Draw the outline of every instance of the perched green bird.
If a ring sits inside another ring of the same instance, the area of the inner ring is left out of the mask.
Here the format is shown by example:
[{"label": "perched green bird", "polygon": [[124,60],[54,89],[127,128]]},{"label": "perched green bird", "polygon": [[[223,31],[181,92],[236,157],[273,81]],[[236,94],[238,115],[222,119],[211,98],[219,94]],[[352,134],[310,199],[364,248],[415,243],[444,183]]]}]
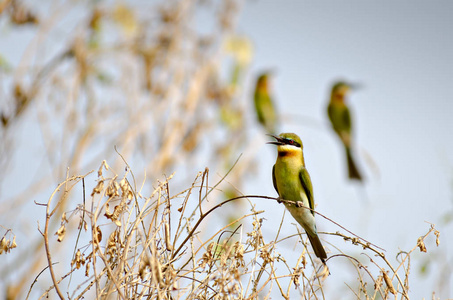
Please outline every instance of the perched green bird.
[{"label": "perched green bird", "polygon": [[313,209],[315,205],[314,204],[313,189],[310,177],[305,165],[303,153],[303,145],[301,139],[295,133],[283,133],[278,136],[270,135],[277,140],[269,143],[277,146],[278,154],[277,159],[272,171],[274,187],[279,195],[279,198],[285,200],[300,201],[306,208],[290,204],[284,204],[293,217],[305,230],[313,248],[314,252],[321,260],[324,264],[327,255],[318,236]]},{"label": "perched green bird", "polygon": [[258,120],[261,125],[265,128],[267,132],[272,134],[275,133],[277,124],[277,116],[275,108],[269,92],[269,73],[262,73],[258,78],[256,84],[254,95],[254,102]]},{"label": "perched green bird", "polygon": [[352,87],[352,85],[344,82],[338,82],[333,85],[331,93],[330,101],[327,108],[327,112],[333,128],[339,137],[345,148],[346,155],[347,157],[348,173],[350,179],[355,179],[361,181],[362,177],[358,169],[352,154],[351,147],[352,149],[351,137],[352,123],[349,109],[345,102],[345,96]]}]

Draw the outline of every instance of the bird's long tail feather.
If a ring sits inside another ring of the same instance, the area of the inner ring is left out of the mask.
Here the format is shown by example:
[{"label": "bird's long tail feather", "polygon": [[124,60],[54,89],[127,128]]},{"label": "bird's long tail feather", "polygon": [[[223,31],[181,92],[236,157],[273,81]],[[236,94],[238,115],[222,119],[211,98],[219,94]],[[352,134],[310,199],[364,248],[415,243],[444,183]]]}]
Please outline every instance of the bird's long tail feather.
[{"label": "bird's long tail feather", "polygon": [[316,235],[312,236],[307,233],[307,237],[308,236],[313,249],[316,256],[321,259],[321,260],[325,265],[325,259],[327,259],[327,255],[323,246],[320,240],[318,235]]},{"label": "bird's long tail feather", "polygon": [[347,158],[348,170],[349,178],[352,179],[356,179],[360,181],[362,180],[362,177],[358,169],[354,160],[351,152],[351,148],[346,146],[346,152]]}]

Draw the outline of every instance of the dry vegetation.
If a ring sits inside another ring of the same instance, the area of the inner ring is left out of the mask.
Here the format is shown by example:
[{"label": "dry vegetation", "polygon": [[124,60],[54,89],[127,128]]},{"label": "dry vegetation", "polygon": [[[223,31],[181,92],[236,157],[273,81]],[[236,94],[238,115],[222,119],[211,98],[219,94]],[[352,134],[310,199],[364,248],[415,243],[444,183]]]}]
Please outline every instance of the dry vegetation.
[{"label": "dry vegetation", "polygon": [[[40,297],[44,298],[54,291],[63,299],[95,298],[100,299],[205,299],[260,299],[278,295],[290,300],[292,291],[296,289],[303,299],[324,299],[323,282],[330,274],[328,268],[320,265],[305,250],[297,257],[283,257],[278,251],[279,244],[290,237],[284,235],[278,230],[273,237],[264,237],[261,231],[263,220],[250,202],[250,211],[223,227],[212,216],[230,202],[254,198],[277,199],[261,196],[241,196],[214,203],[209,201],[210,195],[221,182],[208,186],[209,170],[198,173],[191,186],[182,192],[169,193],[173,175],[158,183],[150,195],[144,196],[137,188],[138,184],[129,168],[121,175],[115,174],[104,160],[97,173],[97,183],[92,191],[83,190],[75,207],[61,215],[57,215],[58,208],[69,198],[76,185],[84,185],[86,175],[69,177],[57,187],[46,204],[37,204],[46,206],[46,223],[41,233],[45,243],[48,270],[53,283]],[[420,237],[412,250],[399,253],[400,264],[393,266],[386,257],[383,250],[339,226],[342,232],[330,233],[361,248],[368,259],[362,261],[338,251],[332,252],[326,264],[341,257],[347,258],[357,271],[358,287],[351,290],[357,299],[383,299],[394,298],[409,299],[410,255],[417,250],[426,251],[424,242],[428,235],[434,234],[438,245],[439,232],[432,226],[426,234]],[[65,255],[58,254],[51,242],[56,239],[67,246]],[[60,227],[55,233],[48,230],[52,219],[60,220]],[[276,270],[278,265],[287,267],[284,275],[277,275]],[[55,255],[59,256],[60,272],[55,269]],[[77,231],[77,235],[66,236],[67,232]]]},{"label": "dry vegetation", "polygon": [[[279,228],[273,236],[264,236],[261,230],[266,221],[250,199],[257,198],[274,201],[271,197],[241,195],[241,185],[246,175],[255,171],[254,151],[248,128],[256,127],[250,105],[246,104],[243,85],[251,55],[250,43],[246,38],[235,35],[235,20],[240,8],[240,1],[172,1],[136,6],[132,3],[67,1],[43,1],[39,4],[30,1],[0,0],[0,18],[11,34],[23,39],[23,57],[11,64],[0,51],[0,68],[2,83],[0,165],[3,171],[0,180],[8,183],[8,173],[19,165],[27,164],[27,171],[19,177],[25,183],[1,200],[2,222],[16,225],[12,230],[2,225],[0,254],[15,255],[15,259],[2,267],[0,273],[6,292],[6,299],[27,298],[96,299],[247,299],[284,298],[325,299],[324,285],[330,271],[309,255],[304,234],[287,236]],[[391,265],[383,250],[339,226],[339,232],[327,233],[338,241],[346,240],[362,250],[368,258],[359,260],[343,253],[332,242],[327,264],[336,259],[347,259],[357,272],[357,282],[350,292],[358,299],[409,298],[410,256],[416,250],[426,251],[424,241],[428,235],[440,236],[433,226],[417,242],[412,250],[398,254],[398,265]],[[289,238],[299,245],[295,257],[283,257],[278,247]],[[207,166],[226,175],[212,184],[215,177],[207,170],[194,174]],[[29,148],[28,157],[18,157],[18,148]],[[225,213],[226,206],[235,206],[236,215]],[[30,226],[30,215],[40,220]],[[21,30],[26,30],[31,39],[21,36]],[[16,248],[16,235],[22,237]],[[237,165],[238,153],[244,153]],[[97,173],[92,171],[100,163]]]}]

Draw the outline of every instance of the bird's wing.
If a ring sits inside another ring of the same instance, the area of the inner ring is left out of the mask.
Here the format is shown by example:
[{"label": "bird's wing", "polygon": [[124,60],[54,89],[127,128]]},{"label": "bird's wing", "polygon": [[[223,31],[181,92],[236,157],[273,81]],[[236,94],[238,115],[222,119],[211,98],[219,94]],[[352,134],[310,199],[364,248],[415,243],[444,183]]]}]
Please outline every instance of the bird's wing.
[{"label": "bird's wing", "polygon": [[256,111],[258,118],[260,118],[262,114],[261,109],[261,96],[259,92],[257,91],[255,91],[254,98],[255,111]]},{"label": "bird's wing", "polygon": [[[310,208],[314,210],[314,204],[313,189],[311,179],[309,174],[305,167],[301,167],[301,169],[299,173],[299,177],[303,188],[304,189],[308,199]],[[311,211],[313,215],[314,215],[314,211]]]},{"label": "bird's wing", "polygon": [[339,135],[344,131],[348,131],[348,128],[350,128],[350,117],[348,108],[343,104],[337,103],[331,103],[333,102],[329,103],[329,104],[327,112],[333,128]]},{"label": "bird's wing", "polygon": [[351,130],[351,118],[349,109],[346,105],[344,109],[342,112],[342,123],[344,126],[344,130],[346,130],[349,134]]},{"label": "bird's wing", "polygon": [[272,171],[272,173],[273,185],[277,193],[279,194],[277,187],[276,179],[275,174],[275,166],[274,164]]},{"label": "bird's wing", "polygon": [[334,123],[334,107],[332,103],[329,103],[328,107],[327,108],[327,112],[329,119],[333,125]]}]

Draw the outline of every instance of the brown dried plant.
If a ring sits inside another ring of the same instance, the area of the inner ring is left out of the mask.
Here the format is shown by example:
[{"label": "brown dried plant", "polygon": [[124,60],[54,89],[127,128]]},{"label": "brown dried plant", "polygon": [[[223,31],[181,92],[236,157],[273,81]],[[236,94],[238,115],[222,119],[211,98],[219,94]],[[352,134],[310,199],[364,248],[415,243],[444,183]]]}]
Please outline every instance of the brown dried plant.
[{"label": "brown dried plant", "polygon": [[[36,208],[34,202],[43,203],[52,189],[67,175],[68,169],[74,174],[86,173],[105,158],[116,169],[123,165],[123,159],[114,152],[116,146],[126,160],[139,169],[136,175],[154,178],[176,171],[183,173],[207,165],[218,171],[229,169],[236,159],[237,153],[250,151],[247,132],[242,129],[246,121],[242,86],[251,56],[250,43],[244,38],[246,59],[226,47],[228,40],[236,37],[235,28],[241,1],[231,0],[213,1],[183,0],[142,2],[124,1],[113,4],[109,1],[84,2],[70,1],[28,1],[10,0],[0,2],[0,18],[8,25],[17,44],[17,52],[23,54],[18,62],[0,50],[0,75],[2,79],[2,94],[0,104],[0,181],[7,191],[2,190],[0,210],[2,226],[14,229],[14,233],[27,242],[27,247],[15,249],[14,259],[0,270],[1,282],[7,286],[11,297],[18,297],[32,279],[31,274],[38,272],[45,261],[42,252],[45,245],[30,226],[30,215]],[[230,182],[238,188],[244,173],[253,164],[252,153],[243,155],[243,163],[230,174]],[[51,218],[49,228],[62,240],[68,235],[66,219]],[[117,224],[126,207],[123,202],[115,208],[107,205],[104,212]],[[74,194],[58,194],[58,215],[67,210],[68,198]],[[121,191],[125,184],[114,180],[108,192]],[[6,249],[12,249],[13,236],[6,235],[4,240]],[[239,79],[231,74],[236,65],[242,65]],[[187,182],[187,178],[180,176],[174,184],[178,186]],[[199,20],[199,11],[210,17]],[[96,187],[103,192],[103,182]],[[19,168],[21,174],[11,173]]]},{"label": "brown dried plant", "polygon": [[[104,160],[97,173],[97,182],[90,194],[83,189],[77,208],[57,216],[58,208],[66,198],[58,197],[59,193],[68,194],[89,175],[69,177],[57,187],[46,205],[46,224],[42,233],[46,248],[47,265],[53,284],[42,294],[41,299],[57,293],[60,299],[80,299],[84,298],[107,299],[264,299],[278,296],[291,300],[294,287],[304,299],[324,299],[324,281],[330,276],[329,268],[312,259],[306,247],[306,239],[298,240],[304,244],[304,251],[297,257],[284,257],[279,251],[279,245],[285,240],[304,236],[283,236],[279,228],[271,240],[260,231],[265,220],[259,217],[263,211],[256,211],[250,199],[257,198],[297,204],[291,201],[256,195],[245,195],[221,201],[214,201],[214,194],[225,177],[213,186],[208,186],[209,170],[199,172],[190,186],[181,192],[169,193],[173,174],[158,183],[147,197],[140,190],[136,190],[135,176],[127,166],[125,174],[117,175]],[[347,258],[357,271],[359,286],[350,289],[357,299],[387,299],[394,298],[409,299],[409,279],[411,254],[421,246],[429,235],[439,236],[433,224],[426,234],[420,237],[413,249],[407,252],[401,252],[399,265],[392,266],[381,248],[355,235],[332,220],[318,213],[322,217],[337,225],[346,233],[328,233],[361,248],[368,262],[363,262],[340,251],[330,254],[327,264],[343,257]],[[236,201],[244,201],[249,203],[250,212],[223,226],[213,215]],[[62,256],[55,252],[57,243],[68,245],[73,251],[72,259],[67,255]],[[48,225],[53,217],[61,220],[61,226],[56,233],[50,232]],[[66,238],[62,233],[71,222],[79,226],[65,231],[78,231],[78,235],[73,234]],[[54,265],[54,255],[58,256],[63,267],[57,272]],[[276,270],[284,266],[286,271]]]}]

